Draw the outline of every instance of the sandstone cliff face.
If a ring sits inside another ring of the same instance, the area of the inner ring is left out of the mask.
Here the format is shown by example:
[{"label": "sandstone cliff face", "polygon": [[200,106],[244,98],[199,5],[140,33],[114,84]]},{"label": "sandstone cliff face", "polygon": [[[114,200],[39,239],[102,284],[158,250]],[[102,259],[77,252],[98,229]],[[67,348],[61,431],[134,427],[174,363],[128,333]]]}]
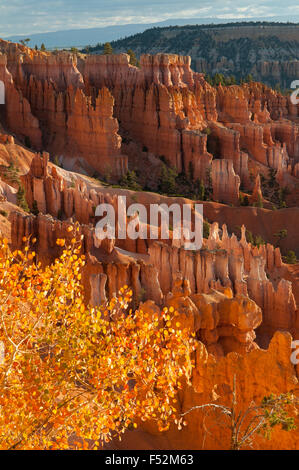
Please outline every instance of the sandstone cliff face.
[{"label": "sandstone cliff face", "polygon": [[[91,174],[95,171],[101,174],[108,172],[117,179],[128,170],[128,160],[121,152],[121,139],[118,133],[119,127],[144,149],[159,157],[163,157],[180,172],[188,172],[191,164],[194,170],[194,177],[207,181],[213,157],[232,160],[234,169],[245,188],[252,189],[248,171],[249,158],[258,163],[278,170],[277,179],[282,186],[294,186],[297,173],[295,165],[298,160],[298,126],[290,121],[281,122],[281,118],[295,119],[296,111],[287,98],[262,85],[253,83],[236,86],[214,88],[205,81],[202,75],[191,70],[190,58],[172,54],[142,55],[139,68],[129,65],[129,56],[125,54],[111,55],[76,56],[69,53],[50,53],[31,50],[25,47],[1,41],[0,49],[3,53],[0,69],[11,97],[6,108],[7,125],[18,135],[25,136],[36,149],[41,149],[41,139],[45,148],[60,159],[68,170],[79,168]],[[227,203],[235,191],[233,180],[229,189]]]},{"label": "sandstone cliff face", "polygon": [[[118,290],[124,285],[132,285],[136,301],[149,299],[160,305],[164,303],[178,309],[185,325],[189,323],[211,350],[221,355],[235,349],[243,353],[255,347],[253,341],[255,337],[253,330],[259,326],[262,320],[261,310],[253,301],[246,297],[240,288],[236,289],[236,297],[233,298],[232,284],[229,278],[228,259],[224,252],[218,255],[212,252],[199,254],[192,259],[188,253],[183,250],[171,249],[161,244],[155,244],[150,247],[148,256],[140,260],[123,259],[117,255],[117,250],[111,241],[108,246],[106,241],[102,242],[96,239],[94,228],[86,225],[80,225],[79,237],[84,236],[82,251],[87,255],[87,266],[85,270],[84,278],[89,296],[88,300],[93,304],[117,294]],[[35,248],[39,259],[45,263],[51,262],[62,251],[56,244],[57,238],[64,238],[68,242],[72,236],[67,231],[73,220],[61,222],[48,215],[24,216],[16,212],[11,215],[12,229],[12,246],[19,249],[22,245],[22,237],[31,235],[37,238],[38,242]],[[172,271],[160,270],[165,263],[169,263]],[[214,292],[212,287],[219,289],[220,293]],[[209,275],[204,274],[206,270],[210,271]],[[197,271],[194,270],[196,261]],[[232,339],[231,345],[228,338]]]},{"label": "sandstone cliff face", "polygon": [[262,192],[260,175],[258,174],[256,177],[254,186],[251,198],[251,202],[254,203],[262,202],[263,200],[263,196]]},{"label": "sandstone cliff face", "polygon": [[132,137],[158,156],[163,156],[180,171],[187,171],[190,160],[195,164],[195,176],[205,177],[205,172],[212,157],[206,150],[206,137],[199,132],[205,127],[205,118],[216,119],[215,98],[211,87],[192,72],[189,58],[173,55],[141,56],[141,70],[129,65],[129,56],[122,54],[118,56],[88,56],[79,66],[88,88],[92,87],[99,88],[103,86],[109,87],[115,99],[115,113],[121,125]]},{"label": "sandstone cliff face", "polygon": [[73,156],[78,160],[83,159],[91,170],[104,173],[107,168],[113,175],[120,176],[127,172],[127,156],[120,155],[121,138],[118,134],[118,122],[113,116],[113,109],[114,101],[108,89],[104,88],[100,89],[94,98],[86,96],[81,88],[76,88],[70,85],[65,90],[60,92],[48,81],[42,82],[35,79],[28,82],[25,93],[32,96],[31,102],[32,110],[43,124],[45,145],[53,154],[63,158]]},{"label": "sandstone cliff face", "polygon": [[41,147],[41,133],[38,120],[32,115],[29,102],[23,96],[21,90],[16,89],[14,85],[12,76],[7,69],[7,59],[5,55],[0,55],[0,80],[3,81],[5,88],[5,117],[7,125],[10,130],[23,138],[27,137],[29,141],[35,148],[40,149]]},{"label": "sandstone cliff face", "polygon": [[[206,83],[202,76],[191,71],[189,61],[184,57],[159,54],[154,57],[147,55],[141,56],[141,69],[130,66],[126,54],[121,54],[118,59],[114,56],[90,56],[79,65],[86,83],[97,88],[105,85],[110,88],[115,99],[115,111],[121,126],[135,139],[156,155],[163,156],[180,171],[187,171],[191,161],[195,169],[195,176],[205,180],[207,172],[211,169],[211,154],[216,157],[233,159],[234,169],[240,177],[244,186],[251,189],[248,171],[248,154],[259,162],[285,173],[295,174],[291,160],[298,158],[296,126],[288,123],[273,122],[271,118],[276,119],[287,116],[293,113],[288,99],[271,90],[253,83],[230,87],[219,86],[217,90]],[[200,132],[209,129],[207,141]],[[286,148],[278,143],[285,142]],[[284,138],[283,133],[289,137]]]},{"label": "sandstone cliff face", "polygon": [[104,88],[100,90],[92,97],[85,95],[82,89],[84,85],[82,77],[76,66],[76,58],[70,53],[61,53],[56,55],[14,46],[1,40],[0,49],[7,53],[1,56],[0,69],[0,74],[5,84],[6,94],[5,117],[7,127],[13,132],[25,139],[25,143],[37,149],[41,149],[43,139],[43,147],[62,158],[71,156],[74,161],[82,158],[90,172],[97,171],[104,173],[106,169],[114,175],[119,177],[127,171],[127,159],[120,151],[121,139],[118,133],[118,124],[113,115],[113,109],[114,101],[109,91]]},{"label": "sandstone cliff face", "polygon": [[[103,189],[99,191],[87,188],[86,183],[77,175],[69,179],[64,178],[55,165],[49,163],[49,154],[44,151],[42,155],[36,154],[31,163],[30,171],[22,177],[26,195],[26,199],[31,210],[36,206],[37,210],[43,214],[50,214],[55,218],[72,219],[81,224],[91,225],[95,226],[95,209],[99,204],[104,203],[113,205],[116,215],[116,225],[118,221],[118,209],[117,196],[110,194]],[[147,246],[147,240],[128,240],[119,240],[120,247],[129,251],[139,252],[143,253]]]},{"label": "sandstone cliff face", "polygon": [[[47,260],[51,259],[51,250],[57,253],[56,238],[63,238],[66,233],[67,220],[80,222],[84,228],[83,233],[85,237],[84,252],[92,255],[93,274],[107,274],[107,298],[112,296],[124,284],[136,286],[135,299],[139,298],[142,292],[146,299],[154,300],[159,304],[172,291],[178,275],[188,282],[192,294],[208,293],[210,289],[232,288],[235,295],[250,296],[263,311],[263,323],[259,330],[261,343],[266,344],[277,329],[285,329],[297,333],[297,308],[290,282],[282,279],[277,286],[274,280],[282,266],[280,250],[269,244],[256,248],[247,243],[243,225],[240,242],[235,235],[229,236],[225,224],[220,231],[217,223],[213,224],[210,230],[209,239],[204,242],[204,249],[195,253],[185,250],[180,244],[149,241],[118,240],[102,241],[96,239],[95,229],[94,208],[101,202],[108,202],[114,206],[118,215],[117,198],[110,195],[103,188],[96,190],[88,190],[85,184],[77,180],[73,188],[57,172],[56,167],[48,163],[49,155],[44,153],[42,158],[38,155],[33,159],[30,172],[23,179],[28,203],[33,208],[34,200],[40,213],[36,220],[31,215],[25,223],[19,214],[12,222],[12,238],[18,246],[22,237],[34,229],[35,235],[43,241],[39,253],[43,258],[48,253]],[[95,293],[95,280],[91,285],[86,277],[91,298],[103,298],[103,294]],[[117,247],[122,249],[127,257],[123,264]],[[56,221],[43,214],[48,214],[56,218],[63,217],[66,222]],[[104,271],[102,267],[103,255],[108,264]],[[134,268],[137,258],[139,268]],[[220,183],[226,182],[223,175]],[[238,177],[234,176],[238,187]],[[218,160],[221,164],[227,160]],[[101,281],[101,290],[105,283]]]},{"label": "sandstone cliff face", "polygon": [[[122,285],[129,284],[133,287],[135,303],[147,299],[160,305],[171,306],[178,310],[181,322],[195,332],[198,339],[196,362],[192,382],[193,388],[185,388],[180,397],[182,412],[187,411],[194,406],[211,402],[230,405],[233,379],[236,375],[238,402],[240,408],[245,409],[253,399],[258,401],[268,394],[296,390],[298,383],[297,373],[290,361],[291,349],[291,336],[287,333],[275,333],[267,351],[260,350],[255,339],[257,329],[257,342],[262,345],[266,334],[269,339],[277,329],[294,330],[297,316],[296,307],[289,282],[281,280],[276,290],[265,273],[270,276],[279,270],[282,264],[279,250],[270,245],[259,249],[251,247],[246,241],[243,227],[241,240],[227,234],[225,225],[219,232],[218,224],[213,224],[204,250],[195,254],[159,243],[150,246],[148,258],[144,261],[116,257],[116,248],[98,245],[94,239],[92,227],[81,225],[78,236],[84,235],[83,250],[87,255],[87,265],[83,276],[89,301],[95,305],[113,296]],[[161,448],[201,448],[218,449],[229,448],[229,431],[215,425],[214,417],[206,417],[206,427],[213,425],[214,432],[207,436],[200,424],[203,416],[200,412],[192,412],[187,420],[187,428],[180,432],[173,429],[158,436],[149,423],[142,430],[144,441],[137,431],[134,435],[134,442],[130,442],[130,436],[126,436],[117,446],[129,448],[147,448],[152,445]],[[36,248],[39,259],[47,263],[58,256],[61,249],[56,244],[56,237],[68,239],[71,235],[66,231],[72,220],[60,222],[47,215],[27,216],[15,213],[12,217],[12,234],[13,246],[22,247],[22,237],[31,234],[38,237]],[[255,448],[297,448],[297,435],[280,432],[273,435],[272,441],[265,441],[258,437],[255,441]],[[36,177],[47,177],[47,154],[42,160],[37,158],[33,166]],[[190,442],[190,430],[194,436]]]},{"label": "sandstone cliff face", "polygon": [[262,314],[261,310],[253,301],[242,295],[237,295],[233,298],[233,292],[229,287],[223,288],[219,285],[219,291],[211,289],[208,294],[204,294],[200,293],[191,295],[191,289],[189,281],[183,279],[182,274],[178,274],[174,279],[172,290],[166,297],[166,306],[172,307],[180,313],[179,320],[192,331],[196,333],[197,337],[206,345],[207,349],[217,357],[222,356],[228,352],[235,351],[243,354],[258,347],[254,342],[255,336],[254,330],[259,326],[262,321]]},{"label": "sandstone cliff face", "polygon": [[219,160],[215,158],[212,162],[212,170],[211,174],[213,189],[213,199],[220,202],[224,201],[228,203],[234,204],[238,204],[239,200],[239,194],[240,180],[239,176],[235,174],[233,166],[233,161],[224,159]]}]

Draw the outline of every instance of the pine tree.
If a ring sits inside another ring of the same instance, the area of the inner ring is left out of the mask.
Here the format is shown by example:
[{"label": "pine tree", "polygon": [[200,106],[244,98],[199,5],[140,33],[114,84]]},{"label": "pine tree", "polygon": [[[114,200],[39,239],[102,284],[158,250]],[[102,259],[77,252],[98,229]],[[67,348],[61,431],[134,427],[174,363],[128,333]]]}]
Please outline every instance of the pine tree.
[{"label": "pine tree", "polygon": [[20,183],[19,186],[17,194],[17,202],[18,206],[22,208],[24,211],[29,212],[29,210],[27,202],[25,196],[25,190],[24,188]]},{"label": "pine tree", "polygon": [[289,264],[296,264],[297,262],[297,258],[295,252],[293,250],[289,250],[286,257],[286,263]]},{"label": "pine tree", "polygon": [[20,40],[20,43],[25,46],[28,45],[29,41],[30,43],[30,38],[27,38],[23,40]]},{"label": "pine tree", "polygon": [[132,49],[128,49],[127,53],[130,57],[130,64],[134,66],[137,66],[137,59],[135,54],[133,50]]},{"label": "pine tree", "polygon": [[37,216],[39,214],[38,205],[36,200],[34,200],[32,206],[32,208],[31,213]]},{"label": "pine tree", "polygon": [[108,42],[107,41],[104,45],[104,47],[103,54],[105,55],[109,55],[113,54],[113,49],[110,43]]},{"label": "pine tree", "polygon": [[161,170],[159,181],[159,190],[161,193],[168,194],[174,194],[176,189],[176,179],[178,175],[176,169],[174,168],[169,167],[164,164],[163,163]]},{"label": "pine tree", "polygon": [[210,223],[209,225],[208,221],[204,220],[203,223],[203,237],[207,239],[209,238],[210,230]]},{"label": "pine tree", "polygon": [[205,187],[203,182],[200,178],[198,181],[198,192],[197,190],[199,200],[204,200],[205,198]]},{"label": "pine tree", "polygon": [[245,82],[249,83],[254,81],[254,79],[253,75],[249,73],[245,78]]}]

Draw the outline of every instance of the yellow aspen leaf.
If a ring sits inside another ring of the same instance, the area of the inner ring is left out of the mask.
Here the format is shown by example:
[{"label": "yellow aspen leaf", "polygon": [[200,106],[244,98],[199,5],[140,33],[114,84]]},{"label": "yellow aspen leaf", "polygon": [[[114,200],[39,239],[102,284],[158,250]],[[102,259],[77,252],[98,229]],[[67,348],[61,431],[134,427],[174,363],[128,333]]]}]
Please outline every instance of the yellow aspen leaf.
[{"label": "yellow aspen leaf", "polygon": [[[0,432],[2,436],[0,449],[9,449],[17,442],[17,449],[69,449],[69,436],[76,436],[75,448],[81,449],[88,448],[90,442],[95,441],[95,448],[100,447],[103,441],[112,439],[114,433],[123,434],[132,422],[135,430],[138,421],[159,420],[159,427],[165,431],[175,418],[179,418],[176,410],[168,405],[180,385],[177,378],[185,375],[188,380],[192,371],[190,364],[190,353],[194,351],[195,342],[187,332],[180,334],[159,326],[159,319],[165,318],[169,328],[170,318],[167,310],[154,315],[146,306],[136,311],[130,303],[134,292],[127,285],[122,288],[119,295],[108,303],[99,307],[86,306],[84,287],[80,285],[82,258],[77,259],[78,246],[68,247],[54,263],[46,266],[24,262],[25,248],[12,255],[8,246],[0,239],[0,281],[2,269],[6,284],[1,285],[0,296],[6,303],[2,311],[3,321],[8,329],[11,341],[6,341],[5,348],[6,359],[1,365],[0,375],[9,372],[9,388],[0,383]],[[14,358],[14,345],[23,340],[22,346]],[[57,239],[57,246],[65,246],[65,239]],[[129,386],[128,377],[132,377],[135,383]],[[35,254],[28,253],[28,260]],[[101,440],[98,446],[99,435]]]}]

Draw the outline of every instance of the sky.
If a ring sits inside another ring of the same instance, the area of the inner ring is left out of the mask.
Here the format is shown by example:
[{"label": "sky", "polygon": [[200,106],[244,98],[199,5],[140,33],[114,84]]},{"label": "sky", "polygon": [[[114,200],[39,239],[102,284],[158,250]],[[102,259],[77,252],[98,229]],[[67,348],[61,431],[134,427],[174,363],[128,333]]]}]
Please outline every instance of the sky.
[{"label": "sky", "polygon": [[298,0],[219,0],[160,0],[31,0],[0,0],[0,37],[22,34],[36,33],[62,30],[90,28],[121,24],[136,23],[151,23],[173,18],[201,18],[208,17],[228,19],[235,18],[266,17],[277,16],[286,17],[290,20],[294,16],[299,14],[299,7]]}]

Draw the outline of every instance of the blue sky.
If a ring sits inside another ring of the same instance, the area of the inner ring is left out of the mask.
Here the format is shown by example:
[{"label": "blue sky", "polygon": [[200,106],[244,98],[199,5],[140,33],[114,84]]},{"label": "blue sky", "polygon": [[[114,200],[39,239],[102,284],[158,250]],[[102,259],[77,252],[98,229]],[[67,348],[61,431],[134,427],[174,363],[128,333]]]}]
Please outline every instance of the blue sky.
[{"label": "blue sky", "polygon": [[257,17],[284,16],[291,20],[292,15],[299,15],[299,7],[298,0],[247,0],[190,0],[186,1],[181,0],[125,0],[5,0],[0,0],[0,37],[19,34],[24,34],[71,29],[89,28],[130,23],[147,23],[160,21],[173,18],[200,18],[204,17],[223,18],[244,18]]}]

